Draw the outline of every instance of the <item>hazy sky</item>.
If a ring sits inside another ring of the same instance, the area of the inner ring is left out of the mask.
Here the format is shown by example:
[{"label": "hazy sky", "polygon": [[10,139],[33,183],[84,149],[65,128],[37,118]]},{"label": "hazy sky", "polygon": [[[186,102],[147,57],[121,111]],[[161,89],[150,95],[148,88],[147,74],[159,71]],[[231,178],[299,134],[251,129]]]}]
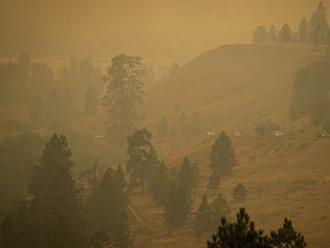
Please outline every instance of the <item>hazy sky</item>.
[{"label": "hazy sky", "polygon": [[[138,54],[147,57],[163,58],[170,57],[191,57],[224,43],[239,42],[249,42],[251,38],[251,33],[255,26],[262,24],[270,25],[271,23],[282,24],[287,21],[295,27],[301,16],[305,15],[309,17],[319,0],[92,0],[0,0],[0,55],[15,56],[24,50],[39,56],[70,56],[74,55],[93,56],[110,56],[119,52]],[[325,1],[330,6],[330,1]]]}]

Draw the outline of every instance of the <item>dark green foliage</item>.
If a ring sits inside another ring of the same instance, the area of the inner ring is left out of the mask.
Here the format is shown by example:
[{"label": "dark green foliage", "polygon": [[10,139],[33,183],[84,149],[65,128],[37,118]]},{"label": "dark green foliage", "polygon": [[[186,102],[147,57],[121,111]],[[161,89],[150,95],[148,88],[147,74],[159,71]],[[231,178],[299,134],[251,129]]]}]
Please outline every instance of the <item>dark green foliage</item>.
[{"label": "dark green foliage", "polygon": [[128,203],[127,186],[124,173],[120,166],[116,171],[108,170],[104,175],[99,185],[92,193],[87,202],[87,217],[86,224],[87,222],[90,243],[96,247],[101,244],[109,243],[117,247],[130,247],[131,243],[128,219]]},{"label": "dark green foliage", "polygon": [[169,188],[169,191],[168,198],[165,205],[164,216],[167,223],[170,228],[180,226],[184,224],[187,218],[191,211],[192,205],[191,193],[181,185],[175,182],[172,182]]},{"label": "dark green foliage", "polygon": [[245,211],[245,209],[240,209],[240,210],[236,217],[236,222],[232,223],[227,222],[226,218],[222,218],[221,223],[216,234],[212,236],[211,240],[207,242],[207,248],[237,248],[244,247],[267,248],[283,247],[290,248],[302,248],[307,247],[303,236],[295,231],[294,231],[291,221],[285,220],[283,227],[276,232],[271,232],[271,236],[264,234],[263,230],[257,230],[254,223],[250,220],[249,216]]},{"label": "dark green foliage", "polygon": [[328,117],[330,113],[330,99],[328,93],[330,89],[330,73],[329,68],[330,64],[330,60],[326,59],[320,59],[307,65],[303,68],[298,71],[295,78],[294,85],[294,95],[293,100],[291,104],[291,115],[296,118],[306,115],[310,116],[316,123],[320,123]]},{"label": "dark green foliage", "polygon": [[177,182],[180,186],[189,191],[193,190],[196,186],[198,182],[198,170],[196,165],[190,161],[188,157],[185,157],[183,160],[182,164],[179,169],[178,171],[177,178]]},{"label": "dark green foliage", "polygon": [[291,248],[303,248],[307,246],[303,235],[294,230],[293,226],[291,221],[286,218],[284,220],[283,226],[275,232],[275,231],[271,232],[272,245],[275,247]]},{"label": "dark green foliage", "polygon": [[215,227],[220,223],[218,222],[221,217],[225,217],[226,215],[230,213],[230,207],[226,199],[222,193],[219,193],[217,197],[211,202],[210,207],[211,214],[212,218],[212,226]]},{"label": "dark green foliage", "polygon": [[150,179],[151,174],[154,169],[158,164],[158,160],[156,152],[151,142],[152,134],[146,129],[142,129],[135,131],[132,135],[128,137],[128,147],[127,151],[128,155],[127,166],[127,170],[129,175],[130,185],[135,186],[140,185],[144,189],[146,181]]},{"label": "dark green foliage", "polygon": [[108,69],[108,76],[104,78],[107,82],[107,91],[104,99],[108,109],[109,125],[108,131],[110,146],[110,151],[113,158],[118,161],[122,161],[125,156],[126,139],[133,131],[135,127],[135,123],[138,117],[137,105],[142,102],[144,81],[142,81],[144,73],[141,67],[141,58],[132,56],[118,55],[112,59],[112,65]]},{"label": "dark green foliage", "polygon": [[39,135],[31,133],[22,133],[22,134],[6,136],[0,138],[0,180],[1,184],[0,191],[0,218],[7,212],[12,204],[24,198],[26,194],[26,189],[30,179],[34,167],[38,160],[43,141]]},{"label": "dark green foliage", "polygon": [[198,233],[198,235],[204,232],[208,232],[212,230],[213,229],[212,220],[213,217],[212,214],[208,201],[207,195],[203,195],[203,196],[198,209],[196,213],[194,223],[194,228],[197,235]]},{"label": "dark green foliage", "polygon": [[110,242],[110,238],[108,232],[104,230],[100,230],[92,234],[91,235],[89,239],[88,245],[90,245],[87,247],[94,248],[102,248],[106,247],[106,245]]},{"label": "dark green foliage", "polygon": [[255,227],[254,222],[250,222],[250,218],[243,208],[237,215],[237,221],[234,223],[228,223],[225,217],[221,219],[221,224],[218,229],[217,234],[213,235],[211,240],[207,242],[207,248],[232,248],[247,247],[266,248],[270,248],[269,242],[269,238],[263,234],[262,230],[256,230]]},{"label": "dark green foliage", "polygon": [[284,43],[292,42],[293,38],[293,34],[291,29],[289,25],[286,23],[285,23],[279,33],[279,40]]},{"label": "dark green foliage", "polygon": [[214,144],[213,144],[211,153],[209,159],[210,157],[210,166],[213,174],[214,173],[225,173],[229,171],[234,167],[238,164],[237,163],[234,151],[232,147],[231,141],[229,137],[227,136],[225,132],[222,132],[218,137]]},{"label": "dark green foliage", "polygon": [[163,205],[165,204],[168,197],[169,185],[169,174],[164,162],[161,162],[159,166],[158,166],[153,170],[152,175],[150,179],[150,184],[149,189],[153,198],[158,204]]},{"label": "dark green foliage", "polygon": [[31,218],[29,210],[30,206],[28,201],[24,201],[23,203],[17,204],[6,214],[2,220],[1,224],[0,243],[0,247],[5,248],[13,248],[32,247],[34,240],[32,239],[32,235],[33,229],[31,225]]},{"label": "dark green foliage", "polygon": [[241,201],[245,200],[246,196],[247,196],[247,190],[245,186],[243,185],[245,184],[240,183],[234,188],[233,193],[233,198],[237,201]]},{"label": "dark green foliage", "polygon": [[[30,196],[29,201],[24,202],[8,214],[2,225],[2,239],[7,245],[7,247],[32,247],[37,248],[45,247],[54,248],[61,247],[66,248],[82,247],[84,243],[84,235],[83,228],[82,213],[74,180],[73,179],[71,170],[73,165],[71,158],[71,152],[64,136],[60,136],[54,135],[46,145],[42,153],[39,164],[35,169],[29,189]],[[24,243],[24,246],[18,245]]]},{"label": "dark green foliage", "polygon": [[194,228],[197,234],[205,233],[210,232],[210,231],[215,229],[219,223],[219,219],[226,216],[226,215],[230,213],[230,208],[226,200],[222,194],[219,194],[209,205],[207,197],[205,194],[202,199],[199,207],[196,213],[194,224]]},{"label": "dark green foliage", "polygon": [[255,128],[255,132],[260,136],[267,136],[273,134],[273,132],[279,130],[280,128],[280,126],[275,123],[272,119],[267,119],[258,122]]},{"label": "dark green foliage", "polygon": [[65,137],[54,134],[46,145],[41,156],[39,166],[36,167],[30,186],[29,191],[32,197],[30,211],[33,222],[33,238],[35,241],[34,247],[64,247],[76,248],[81,247],[84,241],[82,215],[77,189],[72,174],[72,169],[73,163],[71,159],[72,154]]},{"label": "dark green foliage", "polygon": [[170,227],[173,227],[183,225],[191,211],[192,207],[192,192],[198,181],[198,172],[196,166],[186,157],[183,161],[182,165],[176,170],[172,172],[173,176],[170,181],[168,196],[165,205],[165,217],[166,221]]}]

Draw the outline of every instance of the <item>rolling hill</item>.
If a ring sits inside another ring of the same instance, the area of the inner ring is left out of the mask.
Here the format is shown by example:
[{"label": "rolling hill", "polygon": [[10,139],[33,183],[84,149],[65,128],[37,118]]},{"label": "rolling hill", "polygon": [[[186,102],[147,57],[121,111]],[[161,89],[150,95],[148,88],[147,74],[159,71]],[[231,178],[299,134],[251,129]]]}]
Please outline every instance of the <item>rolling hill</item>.
[{"label": "rolling hill", "polygon": [[[305,234],[309,247],[326,248],[330,243],[330,165],[330,139],[317,137],[319,130],[307,120],[290,121],[288,109],[292,92],[292,80],[297,69],[315,57],[308,46],[286,45],[227,45],[201,55],[183,66],[173,75],[161,84],[147,90],[146,114],[153,118],[152,123],[166,115],[171,126],[177,125],[179,112],[175,110],[175,105],[181,105],[180,113],[189,113],[200,112],[205,130],[226,130],[231,136],[239,164],[234,170],[232,175],[221,180],[220,190],[226,197],[232,209],[230,216],[233,219],[239,207],[246,207],[258,226],[266,230],[274,229],[280,226],[285,216],[293,220],[296,229]],[[193,215],[189,219],[187,225],[169,234],[162,218],[162,211],[147,197],[135,192],[131,197],[136,211],[144,221],[144,226],[134,227],[137,247],[205,247],[205,241],[209,235],[196,238],[190,225],[192,221]],[[206,182],[208,174],[208,155],[215,138],[201,135],[196,138],[198,142],[188,142],[175,146],[168,144],[164,159],[170,165],[179,163],[183,156],[188,156],[200,162],[201,182],[195,193],[195,205],[198,205],[201,195],[206,192]],[[253,132],[256,121],[264,118],[273,118],[285,131],[285,136],[281,137],[270,136],[266,137],[259,137]],[[232,198],[232,190],[241,181],[248,189],[248,199],[242,203],[235,202]],[[238,131],[242,132],[242,136],[232,135]]]},{"label": "rolling hill", "polygon": [[148,117],[160,118],[162,116],[166,116],[170,119],[175,117],[174,106],[179,104],[181,112],[190,113],[198,112],[203,120],[206,127],[216,130],[230,128],[242,128],[248,125],[254,125],[255,121],[266,116],[270,116],[282,122],[287,123],[288,107],[293,76],[297,69],[313,56],[310,47],[293,45],[226,45],[203,54],[184,65],[171,77],[147,91],[147,97],[146,104]]}]

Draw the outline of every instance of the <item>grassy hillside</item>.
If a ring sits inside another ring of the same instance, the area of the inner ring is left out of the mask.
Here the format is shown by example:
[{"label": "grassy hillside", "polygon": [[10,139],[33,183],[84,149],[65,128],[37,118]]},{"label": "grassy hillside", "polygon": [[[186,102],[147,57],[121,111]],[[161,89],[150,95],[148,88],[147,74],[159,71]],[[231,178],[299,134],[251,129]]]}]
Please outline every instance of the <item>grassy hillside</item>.
[{"label": "grassy hillside", "polygon": [[[309,47],[287,46],[233,45],[218,48],[200,56],[182,67],[176,74],[161,85],[147,91],[147,116],[153,117],[154,122],[163,116],[168,118],[171,125],[176,125],[180,112],[192,113],[197,112],[201,113],[205,130],[210,129],[228,131],[231,135],[239,164],[230,177],[222,179],[220,188],[229,202],[232,210],[230,218],[233,218],[238,208],[243,206],[247,208],[252,217],[260,228],[267,230],[278,228],[285,216],[292,219],[297,229],[305,234],[309,247],[327,248],[330,242],[330,175],[330,139],[316,137],[319,131],[306,120],[293,122],[288,117],[288,106],[290,101],[292,81],[295,71],[314,56]],[[162,217],[162,210],[155,205],[149,197],[138,192],[134,192],[131,197],[135,209],[145,223],[134,226],[133,232],[137,247],[205,247],[205,241],[209,236],[194,237],[191,225],[193,214],[185,227],[178,229],[169,234]],[[208,174],[208,155],[215,138],[199,135],[194,142],[188,142],[177,145],[167,143],[165,160],[171,165],[178,164],[183,156],[187,155],[199,161],[201,172],[201,182],[195,194],[195,204],[199,204],[201,195],[206,191],[206,182]],[[282,137],[258,137],[253,132],[256,121],[269,117],[273,118],[284,128],[286,135]],[[235,202],[232,198],[232,190],[240,182],[244,183],[248,189],[248,199],[242,203]],[[174,106],[178,102],[182,107],[179,113],[174,111]],[[232,135],[236,131],[242,131],[243,135],[239,137]]]},{"label": "grassy hillside", "polygon": [[146,116],[157,118],[164,116],[175,118],[174,111],[176,103],[181,107],[181,112],[190,113],[198,112],[204,121],[206,127],[215,129],[234,128],[241,128],[254,124],[256,120],[270,115],[283,122],[287,121],[287,107],[291,93],[290,89],[293,75],[299,66],[312,57],[311,48],[303,46],[261,45],[228,45],[217,48],[198,57],[181,67],[176,74],[161,84],[147,91],[147,97],[146,106],[148,106]]}]

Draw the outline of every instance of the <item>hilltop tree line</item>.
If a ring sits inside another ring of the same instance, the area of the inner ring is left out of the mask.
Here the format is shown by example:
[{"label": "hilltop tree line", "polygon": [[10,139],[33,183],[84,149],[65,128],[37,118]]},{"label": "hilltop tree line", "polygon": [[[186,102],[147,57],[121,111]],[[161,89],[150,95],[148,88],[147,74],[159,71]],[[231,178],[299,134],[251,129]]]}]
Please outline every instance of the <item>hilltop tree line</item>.
[{"label": "hilltop tree line", "polygon": [[279,29],[274,25],[272,25],[268,28],[262,25],[256,28],[253,35],[253,41],[256,43],[261,43],[278,42],[287,43],[291,42],[308,43],[312,43],[318,45],[326,44],[329,42],[330,34],[329,26],[327,18],[327,9],[323,2],[320,2],[317,8],[310,18],[302,17],[296,30],[293,29],[288,23],[284,23]]}]

